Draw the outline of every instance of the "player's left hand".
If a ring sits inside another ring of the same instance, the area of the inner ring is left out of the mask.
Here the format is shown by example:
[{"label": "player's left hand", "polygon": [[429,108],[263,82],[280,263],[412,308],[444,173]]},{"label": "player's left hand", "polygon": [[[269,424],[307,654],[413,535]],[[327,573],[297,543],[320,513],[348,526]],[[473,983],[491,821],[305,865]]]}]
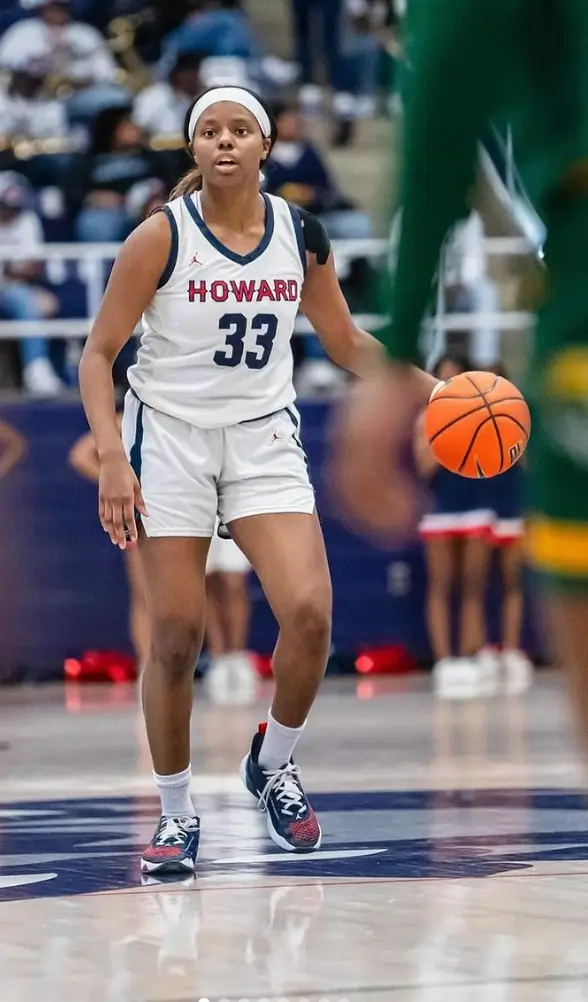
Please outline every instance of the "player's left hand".
[{"label": "player's left hand", "polygon": [[375,375],[359,380],[339,410],[334,427],[334,480],[343,512],[356,527],[383,539],[414,530],[416,512],[416,494],[414,481],[403,467],[412,437],[416,416],[423,403],[423,386],[414,370],[405,365],[388,365]]}]

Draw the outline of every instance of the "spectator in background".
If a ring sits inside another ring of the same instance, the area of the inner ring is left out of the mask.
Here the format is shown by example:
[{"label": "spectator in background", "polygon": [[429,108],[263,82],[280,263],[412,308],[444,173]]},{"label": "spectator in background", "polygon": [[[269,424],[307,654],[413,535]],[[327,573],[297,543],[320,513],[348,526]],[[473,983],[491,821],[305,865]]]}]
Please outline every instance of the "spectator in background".
[{"label": "spectator in background", "polygon": [[156,178],[151,179],[137,183],[128,191],[125,202],[127,218],[133,226],[138,225],[146,219],[154,212],[165,204],[169,196],[169,190],[163,182]]},{"label": "spectator in background", "polygon": [[[437,463],[426,438],[422,414],[415,429],[415,458],[418,472],[428,483],[431,499],[431,510],[421,519],[420,532],[425,544],[427,567],[427,618],[430,640],[435,660],[433,679],[436,693],[440,698],[462,700],[490,694],[496,686],[495,666],[478,656],[486,647],[485,602],[491,554],[490,535],[494,519],[492,481],[466,479],[443,468]],[[446,355],[439,360],[433,370],[433,375],[444,381],[473,367],[466,357]],[[458,588],[460,599],[459,656],[454,655],[452,620],[454,593]]]},{"label": "spectator in background", "polygon": [[299,71],[292,63],[273,56],[265,56],[261,45],[239,0],[191,0],[188,4],[189,13],[184,22],[164,39],[160,71],[161,75],[167,75],[178,54],[188,52],[207,53],[208,57],[202,67],[201,74],[204,86],[228,84],[253,87],[271,97],[276,89],[294,83]]},{"label": "spectator in background", "polygon": [[184,118],[189,107],[200,91],[204,89],[200,74],[203,57],[198,51],[189,51],[177,55],[168,75],[168,79],[149,86],[139,93],[134,104],[133,119],[146,136],[154,135],[183,137]]},{"label": "spectator in background", "polygon": [[368,214],[356,207],[353,201],[343,196],[317,148],[305,138],[303,120],[298,106],[293,103],[283,103],[274,106],[278,135],[266,172],[266,190],[289,200],[319,216],[332,239],[361,239],[371,237],[371,223]]},{"label": "spectator in background", "polygon": [[42,93],[49,67],[46,58],[31,58],[16,49],[6,53],[4,67],[10,74],[4,86],[0,86],[0,136],[7,138],[19,137],[31,140],[62,137],[68,134],[68,124],[64,103],[57,100],[43,97]]},{"label": "spectator in background", "polygon": [[81,206],[75,225],[77,239],[87,242],[115,242],[125,239],[133,225],[125,213],[125,198],[130,189],[138,182],[156,178],[165,183],[170,183],[156,157],[144,147],[139,127],[131,118],[131,107],[106,108],[98,114],[93,124],[90,150],[84,162],[75,166],[71,184],[74,206]]},{"label": "spectator in background", "polygon": [[[35,248],[43,244],[44,238],[40,221],[32,206],[32,192],[26,179],[14,172],[0,172],[0,245],[4,248],[28,248],[32,259],[2,262],[3,281],[0,287],[0,315],[5,319],[20,321],[39,321],[54,316],[58,309],[58,302],[55,296],[43,287],[43,265],[34,260]],[[21,339],[19,345],[24,387],[31,393],[38,396],[54,396],[62,391],[63,385],[51,363],[50,354],[50,342],[42,336]]]},{"label": "spectator in background", "polygon": [[116,65],[105,39],[95,27],[70,20],[70,0],[21,0],[22,9],[37,12],[38,16],[25,19],[11,26],[0,39],[0,68],[8,67],[15,53],[24,60],[45,59],[52,75],[70,82],[80,88],[95,83],[109,83],[115,81]]}]

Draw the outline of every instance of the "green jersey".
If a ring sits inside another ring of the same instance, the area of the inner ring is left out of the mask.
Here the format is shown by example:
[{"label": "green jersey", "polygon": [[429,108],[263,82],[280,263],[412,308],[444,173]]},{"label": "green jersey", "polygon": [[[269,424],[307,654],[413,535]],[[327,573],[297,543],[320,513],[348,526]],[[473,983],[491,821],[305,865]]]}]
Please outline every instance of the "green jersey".
[{"label": "green jersey", "polygon": [[465,203],[475,175],[478,141],[491,120],[509,121],[513,128],[518,164],[529,195],[540,214],[560,192],[577,187],[588,191],[588,0],[416,0],[416,11],[410,22],[412,74],[407,99],[400,193],[402,228],[390,313],[391,321],[381,336],[391,358],[409,362],[418,362],[418,332],[430,293],[442,243],[450,226],[465,214]]}]

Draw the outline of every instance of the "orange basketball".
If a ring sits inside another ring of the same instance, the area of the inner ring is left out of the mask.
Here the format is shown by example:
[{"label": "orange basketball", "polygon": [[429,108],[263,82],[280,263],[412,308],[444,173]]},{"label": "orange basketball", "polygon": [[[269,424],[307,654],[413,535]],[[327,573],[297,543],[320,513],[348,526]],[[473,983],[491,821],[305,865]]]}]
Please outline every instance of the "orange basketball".
[{"label": "orange basketball", "polygon": [[488,372],[467,372],[451,378],[440,388],[429,402],[425,415],[425,428],[429,443],[438,462],[447,469],[468,478],[494,477],[506,471],[520,459],[526,448],[530,432],[530,415],[528,407],[520,391],[506,379]]}]

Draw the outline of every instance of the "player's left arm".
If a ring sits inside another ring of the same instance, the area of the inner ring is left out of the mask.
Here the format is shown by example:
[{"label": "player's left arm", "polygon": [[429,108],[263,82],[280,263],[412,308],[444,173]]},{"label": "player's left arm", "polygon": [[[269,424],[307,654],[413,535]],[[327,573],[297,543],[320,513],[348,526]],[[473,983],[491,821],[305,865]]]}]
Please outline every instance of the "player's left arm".
[{"label": "player's left arm", "polygon": [[[385,364],[385,352],[383,346],[375,337],[358,327],[354,322],[340,287],[336,273],[333,255],[327,234],[318,219],[308,213],[303,213],[303,220],[308,261],[301,302],[301,309],[311,324],[332,361],[353,374],[362,377],[378,372]],[[423,401],[427,400],[438,381],[419,369],[414,370],[423,388]]]}]

